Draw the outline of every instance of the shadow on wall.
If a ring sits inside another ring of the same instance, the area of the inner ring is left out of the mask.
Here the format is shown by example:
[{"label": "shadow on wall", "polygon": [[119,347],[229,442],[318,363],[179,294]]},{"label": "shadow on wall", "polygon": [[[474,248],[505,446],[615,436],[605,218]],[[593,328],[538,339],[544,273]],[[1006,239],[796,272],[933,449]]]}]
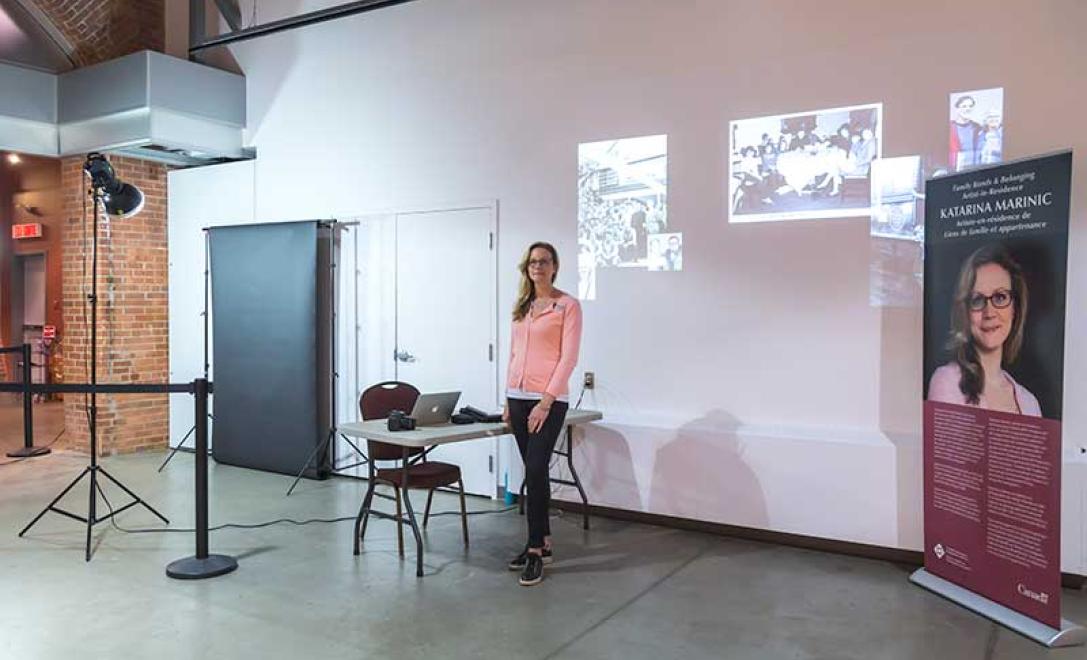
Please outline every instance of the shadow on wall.
[{"label": "shadow on wall", "polygon": [[[588,428],[575,428],[574,461],[592,504],[638,511],[644,510],[641,494],[627,437],[615,429],[598,424]],[[564,494],[564,499],[576,499],[576,494],[571,490]],[[563,464],[559,470],[564,473],[568,470]]]},{"label": "shadow on wall", "polygon": [[649,494],[648,511],[659,514],[759,528],[769,527],[765,494],[755,472],[745,459],[743,443],[738,436],[739,420],[726,411],[712,410],[702,417],[687,423],[678,429],[674,439],[657,449]]}]

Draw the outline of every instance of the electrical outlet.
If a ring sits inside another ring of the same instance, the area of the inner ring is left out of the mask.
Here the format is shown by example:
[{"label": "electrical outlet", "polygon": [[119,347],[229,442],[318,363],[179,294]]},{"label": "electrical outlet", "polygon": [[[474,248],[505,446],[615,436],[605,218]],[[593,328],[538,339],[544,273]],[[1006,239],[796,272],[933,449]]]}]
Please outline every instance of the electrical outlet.
[{"label": "electrical outlet", "polygon": [[583,383],[584,388],[590,390],[594,389],[595,385],[595,376],[594,372],[590,371],[584,372]]}]

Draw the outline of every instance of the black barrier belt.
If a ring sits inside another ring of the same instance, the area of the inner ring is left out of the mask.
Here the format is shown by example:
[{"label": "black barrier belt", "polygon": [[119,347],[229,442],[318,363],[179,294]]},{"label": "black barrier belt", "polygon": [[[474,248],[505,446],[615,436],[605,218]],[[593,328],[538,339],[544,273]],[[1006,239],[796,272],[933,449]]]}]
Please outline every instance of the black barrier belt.
[{"label": "black barrier belt", "polygon": [[[60,383],[42,384],[31,384],[29,389],[32,394],[41,393],[81,393],[118,394],[195,393],[194,384],[190,383],[102,384],[93,385],[89,384]],[[0,392],[21,393],[26,389],[22,383],[0,383]],[[209,383],[209,393],[211,390],[211,383]]]},{"label": "black barrier belt", "polygon": [[18,346],[6,347],[0,347],[0,354],[11,353],[19,353],[23,351],[22,344]]}]

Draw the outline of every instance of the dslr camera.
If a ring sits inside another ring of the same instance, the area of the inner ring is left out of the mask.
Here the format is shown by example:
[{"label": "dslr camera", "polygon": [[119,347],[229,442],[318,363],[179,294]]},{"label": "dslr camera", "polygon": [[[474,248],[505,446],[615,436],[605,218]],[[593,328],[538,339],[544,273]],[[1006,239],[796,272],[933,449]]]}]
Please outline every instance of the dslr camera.
[{"label": "dslr camera", "polygon": [[399,410],[394,410],[389,413],[387,420],[387,427],[390,432],[405,431],[415,430],[416,426],[416,420],[404,412]]}]

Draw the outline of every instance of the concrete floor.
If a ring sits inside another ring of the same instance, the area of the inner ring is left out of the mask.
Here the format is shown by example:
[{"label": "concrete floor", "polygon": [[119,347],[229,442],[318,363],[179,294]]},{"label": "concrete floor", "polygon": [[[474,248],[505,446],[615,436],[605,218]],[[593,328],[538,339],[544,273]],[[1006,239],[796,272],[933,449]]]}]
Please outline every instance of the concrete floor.
[{"label": "concrete floor", "polygon": [[[361,557],[351,555],[351,522],[213,532],[212,551],[238,556],[241,568],[228,576],[197,582],[173,581],[163,574],[167,562],[194,553],[192,533],[125,534],[104,523],[95,529],[95,559],[83,563],[83,530],[77,522],[50,514],[22,540],[15,534],[85,465],[83,457],[62,453],[0,467],[0,658],[27,660],[76,657],[121,659],[224,658],[655,658],[874,658],[975,659],[1086,658],[1085,649],[1050,651],[907,583],[908,568],[892,564],[601,519],[584,533],[575,515],[554,518],[557,560],[539,587],[522,588],[503,564],[523,542],[523,520],[512,511],[471,517],[472,546],[463,550],[457,516],[436,517],[427,536],[426,578],[416,579],[412,551],[403,562],[397,556],[393,523],[373,519]],[[212,523],[354,516],[365,483],[344,479],[303,483],[291,498],[283,497],[289,478],[213,464],[211,471]],[[156,472],[162,453],[106,458],[103,466],[169,517],[175,529],[193,525],[192,454],[180,454],[161,475]],[[1087,594],[1064,592],[1066,617],[1087,623]],[[123,527],[161,527],[148,512],[132,508],[119,517]],[[66,502],[73,511],[84,512],[87,490],[81,485]],[[455,510],[455,498],[439,494],[434,510]],[[493,509],[491,501],[469,498],[471,510]],[[124,500],[115,489],[107,491],[116,503]]]}]

